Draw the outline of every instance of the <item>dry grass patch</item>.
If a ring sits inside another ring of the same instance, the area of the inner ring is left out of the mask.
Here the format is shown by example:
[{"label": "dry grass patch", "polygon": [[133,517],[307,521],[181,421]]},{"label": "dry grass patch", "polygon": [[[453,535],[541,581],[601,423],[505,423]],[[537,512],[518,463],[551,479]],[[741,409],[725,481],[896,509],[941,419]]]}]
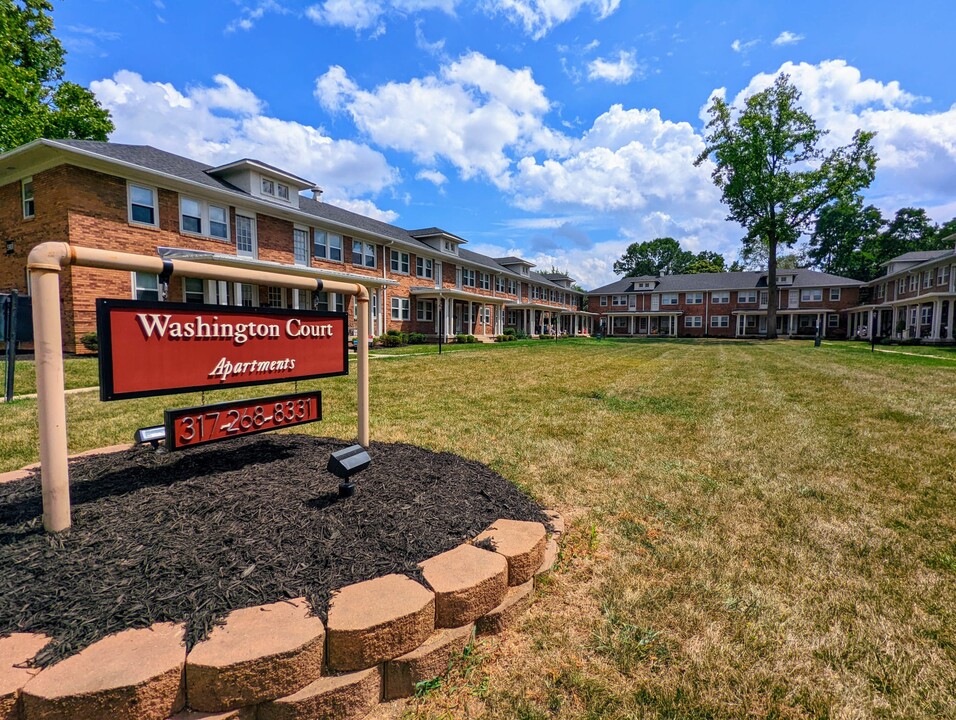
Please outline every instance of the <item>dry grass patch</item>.
[{"label": "dry grass patch", "polygon": [[[443,356],[409,355],[372,363],[372,437],[452,451],[487,463],[571,520],[560,564],[519,628],[479,644],[445,680],[388,713],[424,718],[740,718],[931,718],[956,716],[956,371],[951,362],[791,342],[764,343],[566,341],[513,347],[489,346]],[[159,421],[162,408],[198,403],[196,395],[101,404],[88,395],[69,398],[71,450],[127,441],[135,427]],[[0,410],[0,455],[6,470],[35,460],[35,404],[20,403]],[[326,420],[308,431],[347,438],[354,437],[354,376],[307,384],[324,389]],[[246,389],[206,395],[208,401],[256,394]]]}]

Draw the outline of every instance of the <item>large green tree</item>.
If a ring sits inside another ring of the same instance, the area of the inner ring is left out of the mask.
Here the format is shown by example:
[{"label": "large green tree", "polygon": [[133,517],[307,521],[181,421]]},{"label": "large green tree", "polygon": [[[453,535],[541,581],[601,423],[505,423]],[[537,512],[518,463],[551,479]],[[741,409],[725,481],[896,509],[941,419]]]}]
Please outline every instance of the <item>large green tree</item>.
[{"label": "large green tree", "polygon": [[61,43],[53,34],[52,3],[47,0],[0,0],[0,151],[7,150],[41,137],[106,140],[114,128],[108,111],[101,106],[89,90],[63,79],[65,53]]},{"label": "large green tree", "polygon": [[697,254],[693,261],[686,266],[683,271],[686,274],[715,273],[727,271],[726,262],[724,256],[716,252],[704,250]]},{"label": "large green tree", "polygon": [[819,214],[810,241],[807,256],[812,265],[826,272],[868,282],[878,273],[879,267],[874,251],[878,243],[881,230],[886,222],[878,209],[872,205],[864,206],[863,200],[858,194],[823,208]]},{"label": "large green tree", "polygon": [[616,274],[632,277],[646,275],[680,274],[689,263],[693,261],[694,257],[693,253],[683,250],[677,240],[669,237],[661,237],[649,241],[630,244],[620,259],[614,263],[613,269]]},{"label": "large green tree", "polygon": [[826,152],[820,145],[826,131],[819,129],[811,116],[798,105],[800,94],[786,74],[780,74],[770,87],[749,97],[743,108],[735,109],[719,96],[715,98],[709,110],[705,149],[694,162],[699,165],[712,158],[714,163],[712,178],[729,210],[728,219],[740,223],[746,231],[743,245],[765,244],[768,254],[768,337],[776,337],[777,289],[777,252],[780,247],[791,247],[803,233],[811,232],[817,216],[824,207],[869,185],[873,180],[877,158],[872,145],[873,132],[857,131],[849,144]]}]

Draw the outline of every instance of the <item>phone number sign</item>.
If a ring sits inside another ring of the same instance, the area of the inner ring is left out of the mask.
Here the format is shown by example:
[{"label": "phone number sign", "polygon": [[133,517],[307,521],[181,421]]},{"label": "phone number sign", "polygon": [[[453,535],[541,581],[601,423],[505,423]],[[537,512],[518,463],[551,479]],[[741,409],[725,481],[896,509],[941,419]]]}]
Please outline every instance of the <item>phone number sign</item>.
[{"label": "phone number sign", "polygon": [[322,420],[321,391],[308,392],[229,402],[165,411],[166,446],[171,451],[192,447],[228,439],[300,425]]}]

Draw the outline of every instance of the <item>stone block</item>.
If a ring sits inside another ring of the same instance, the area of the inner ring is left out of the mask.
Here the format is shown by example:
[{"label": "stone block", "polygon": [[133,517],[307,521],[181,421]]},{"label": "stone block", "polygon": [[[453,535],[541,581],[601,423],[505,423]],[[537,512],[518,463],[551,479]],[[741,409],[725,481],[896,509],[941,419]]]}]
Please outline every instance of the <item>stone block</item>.
[{"label": "stone block", "polygon": [[414,695],[417,684],[443,675],[448,669],[452,658],[463,651],[473,637],[474,625],[470,624],[462,627],[437,630],[423,645],[409,653],[385,663],[384,670],[384,699],[388,701]]},{"label": "stone block", "polygon": [[249,707],[218,713],[209,713],[198,711],[184,711],[173,716],[168,720],[256,720],[256,707]]},{"label": "stone block", "polygon": [[530,605],[533,595],[533,580],[529,580],[522,585],[510,588],[504,601],[497,607],[485,616],[479,619],[476,624],[478,634],[496,634],[512,624]]},{"label": "stone block", "polygon": [[27,683],[23,690],[23,713],[25,720],[68,720],[108,718],[112,720],[164,720],[184,707],[183,670],[186,655],[182,624],[160,623],[147,628],[127,630],[104,638],[71,657],[45,669]]},{"label": "stone block", "polygon": [[535,573],[536,578],[552,570],[558,558],[559,548],[554,535],[548,539],[545,550],[544,560]]},{"label": "stone block", "polygon": [[462,545],[421,563],[424,579],[435,593],[436,613],[435,625],[439,628],[453,628],[468,624],[490,611],[503,600],[508,588],[508,564],[504,556],[469,545]]},{"label": "stone block", "polygon": [[501,554],[507,559],[509,574],[509,585],[513,587],[523,584],[530,580],[543,561],[547,538],[546,530],[543,524],[535,522],[507,520],[503,519],[496,522],[475,538],[474,544],[489,540],[495,551]]},{"label": "stone block", "polygon": [[257,720],[357,720],[366,716],[378,703],[381,697],[381,672],[377,666],[366,670],[342,675],[321,677],[293,695],[264,703],[258,707]]},{"label": "stone block", "polygon": [[18,703],[21,690],[25,684],[41,671],[37,668],[28,668],[23,665],[35,656],[50,640],[45,635],[26,633],[15,633],[0,639],[0,720],[19,720]]},{"label": "stone block", "polygon": [[310,607],[302,597],[295,600],[237,610],[229,614],[224,625],[215,628],[207,639],[194,647],[186,658],[186,688],[189,707],[195,710],[215,712],[254,705],[260,702],[292,694],[320,676],[324,654],[325,628],[320,618],[309,615]]},{"label": "stone block", "polygon": [[392,574],[348,586],[334,594],[329,607],[327,627],[327,664],[332,671],[353,671],[371,667],[379,663],[402,655],[421,645],[435,629],[435,593],[403,575]]}]

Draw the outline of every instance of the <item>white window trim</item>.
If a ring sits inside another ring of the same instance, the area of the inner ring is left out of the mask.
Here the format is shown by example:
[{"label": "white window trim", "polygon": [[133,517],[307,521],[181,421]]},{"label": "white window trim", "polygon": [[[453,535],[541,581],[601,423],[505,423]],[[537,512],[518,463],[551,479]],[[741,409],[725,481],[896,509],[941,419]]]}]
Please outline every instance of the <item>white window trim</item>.
[{"label": "white window trim", "polygon": [[[230,218],[228,206],[220,205],[186,195],[179,194],[179,227],[182,234],[201,237],[226,243],[230,242]],[[199,218],[201,228],[199,232],[183,228],[183,200],[188,200],[198,204],[200,212]],[[226,233],[225,237],[211,234],[210,207],[215,207],[224,211]]]},{"label": "white window trim", "polygon": [[433,259],[420,256],[416,256],[416,277],[433,280],[435,275],[434,269],[435,263]]},{"label": "white window trim", "polygon": [[685,318],[685,328],[702,328],[702,323],[703,319],[701,316],[697,316],[687,315]]},{"label": "white window trim", "polygon": [[674,306],[679,304],[679,293],[662,293],[660,303],[661,305]]},{"label": "white window trim", "polygon": [[434,319],[434,302],[430,300],[418,300],[416,303],[416,319],[420,322],[432,322]]},{"label": "white window trim", "polygon": [[842,296],[842,288],[830,288],[828,298],[829,296],[829,301],[840,301]]},{"label": "white window trim", "polygon": [[393,249],[389,249],[389,268],[392,273],[404,275],[409,275],[411,270],[410,255],[408,252]]},{"label": "white window trim", "polygon": [[207,301],[206,282],[200,278],[182,277],[182,294],[183,302],[194,302],[187,299],[187,289],[186,285],[188,280],[198,280],[202,287],[201,293],[203,298],[198,302],[202,303],[206,303]]},{"label": "white window trim", "polygon": [[[313,229],[313,235],[310,252],[312,258],[325,262],[344,263],[346,243],[344,236],[338,233],[317,229]],[[335,259],[331,258],[331,251],[330,236],[337,236],[340,240],[339,250],[340,254],[340,259]],[[318,244],[325,248],[325,256],[320,256],[316,253],[315,249]],[[324,242],[319,243],[318,239],[320,236],[324,238]]]},{"label": "white window trim", "polygon": [[[30,176],[21,180],[21,208],[23,212],[23,219],[35,218],[35,187],[33,184],[33,177]],[[31,187],[30,197],[28,199],[26,189],[29,184]],[[27,213],[27,204],[29,203],[31,207],[31,211]]]},{"label": "white window trim", "polygon": [[[127,182],[127,201],[128,221],[130,224],[142,227],[151,227],[155,228],[159,227],[158,190],[154,187],[137,183]],[[141,189],[150,191],[152,195],[153,205],[152,204],[153,216],[153,223],[148,223],[133,219],[132,208],[133,210],[132,194],[131,190],[134,186]]]},{"label": "white window trim", "polygon": [[686,292],[685,295],[686,304],[691,305],[696,305],[704,303],[704,293],[700,292]]},{"label": "white window trim", "polygon": [[254,259],[258,259],[257,221],[255,212],[236,209],[235,214],[238,222],[238,218],[242,217],[251,221],[252,242],[252,247],[251,254],[244,254],[240,255],[238,247],[238,229],[237,227],[236,237],[230,242],[235,246],[237,254],[242,257],[250,257]]},{"label": "white window trim", "polygon": [[[729,304],[730,300],[730,291],[718,291],[716,292],[712,292],[711,299],[711,304]],[[738,295],[739,298],[739,292]]]},{"label": "white window trim", "polygon": [[[132,271],[130,274],[131,278],[132,299],[139,299],[138,294],[140,287],[138,283],[138,279],[140,275],[145,276],[151,276],[156,278],[156,285],[155,292],[157,293],[157,297],[156,301],[161,301],[163,298],[162,285],[159,281],[158,274]],[[151,292],[155,290],[152,288],[142,288],[144,291]]]},{"label": "white window trim", "polygon": [[[309,266],[311,261],[313,237],[308,227],[294,224],[293,229],[293,264],[299,266]],[[297,232],[305,234],[305,258],[302,262],[296,255],[296,243],[295,236]]]},{"label": "white window trim", "polygon": [[[809,302],[823,302],[823,292],[822,288],[802,288],[800,295],[800,303]],[[819,292],[819,297],[815,297],[815,293]]]},{"label": "white window trim", "polygon": [[729,328],[729,316],[725,315],[712,315],[710,325],[711,328]]},{"label": "white window trim", "polygon": [[[352,242],[351,257],[353,267],[361,267],[369,269],[377,269],[377,245],[370,243],[352,238]],[[354,248],[356,243],[361,244],[361,262],[356,264],[354,256],[355,254]],[[370,266],[367,261],[371,257],[372,263]]]},{"label": "white window trim", "polygon": [[394,321],[400,322],[410,320],[410,301],[408,298],[392,297],[390,307],[390,318]]}]

